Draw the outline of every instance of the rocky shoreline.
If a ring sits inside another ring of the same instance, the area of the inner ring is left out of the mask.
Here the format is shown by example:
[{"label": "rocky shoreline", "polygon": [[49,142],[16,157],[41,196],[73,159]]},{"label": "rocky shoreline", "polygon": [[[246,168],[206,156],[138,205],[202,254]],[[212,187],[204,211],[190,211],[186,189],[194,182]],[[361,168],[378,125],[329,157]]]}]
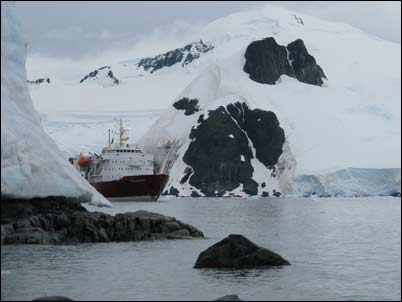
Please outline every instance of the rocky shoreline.
[{"label": "rocky shoreline", "polygon": [[195,227],[170,217],[146,211],[140,211],[117,214],[114,216],[99,212],[90,212],[78,203],[62,198],[39,198],[28,200],[7,199],[1,198],[1,245],[14,244],[67,244],[82,243],[135,241],[159,239],[180,239],[203,238],[203,233]]}]

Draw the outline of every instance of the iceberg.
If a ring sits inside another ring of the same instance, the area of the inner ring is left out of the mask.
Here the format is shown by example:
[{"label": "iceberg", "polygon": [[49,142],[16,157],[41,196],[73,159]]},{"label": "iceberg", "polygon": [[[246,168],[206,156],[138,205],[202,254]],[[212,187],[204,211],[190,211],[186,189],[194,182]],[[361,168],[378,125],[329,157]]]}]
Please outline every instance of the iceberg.
[{"label": "iceberg", "polygon": [[59,197],[78,202],[87,203],[99,206],[110,206],[110,203],[87,182],[64,157],[61,151],[43,129],[40,118],[33,105],[28,88],[25,65],[26,51],[26,44],[20,32],[15,13],[14,3],[5,0],[1,5],[1,151],[1,198],[32,199],[32,198]]}]

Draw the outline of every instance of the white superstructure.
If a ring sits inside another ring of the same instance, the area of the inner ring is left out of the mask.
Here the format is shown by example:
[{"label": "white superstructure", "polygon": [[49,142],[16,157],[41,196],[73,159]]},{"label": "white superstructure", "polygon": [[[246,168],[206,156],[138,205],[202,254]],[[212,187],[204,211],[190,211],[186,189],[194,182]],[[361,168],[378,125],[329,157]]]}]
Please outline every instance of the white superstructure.
[{"label": "white superstructure", "polygon": [[154,155],[145,153],[135,145],[131,145],[127,143],[128,137],[124,137],[128,129],[123,129],[122,120],[119,120],[119,127],[117,132],[119,140],[117,143],[113,144],[114,136],[110,142],[110,130],[109,133],[109,145],[103,148],[101,155],[82,156],[70,159],[71,162],[89,182],[101,182],[118,180],[126,176],[153,175],[154,173]]}]

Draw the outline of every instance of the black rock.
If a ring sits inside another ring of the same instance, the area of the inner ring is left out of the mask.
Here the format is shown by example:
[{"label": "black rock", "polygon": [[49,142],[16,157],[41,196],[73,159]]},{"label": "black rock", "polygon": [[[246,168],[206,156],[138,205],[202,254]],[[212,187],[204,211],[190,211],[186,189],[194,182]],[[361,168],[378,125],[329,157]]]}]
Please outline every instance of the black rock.
[{"label": "black rock", "polygon": [[297,79],[302,82],[314,85],[320,86],[324,83],[322,78],[327,79],[322,69],[316,62],[315,58],[309,54],[304,44],[303,40],[298,39],[288,45],[287,48],[289,52],[289,58],[292,63],[292,66]]},{"label": "black rock", "polygon": [[282,148],[285,141],[285,134],[283,129],[279,126],[279,122],[276,116],[273,112],[258,109],[250,110],[247,106],[243,106],[245,113],[245,128],[249,137],[251,140],[256,151],[256,157],[261,162],[269,169],[273,169],[279,158],[282,153]]},{"label": "black rock", "polygon": [[269,197],[269,192],[264,191],[263,190],[261,198],[262,197]]},{"label": "black rock", "polygon": [[259,83],[274,85],[281,75],[287,75],[296,78],[300,81],[306,83],[319,86],[323,84],[322,78],[326,78],[325,74],[320,66],[316,64],[314,57],[309,54],[305,46],[303,41],[299,39],[289,44],[287,47],[277,44],[274,38],[270,37],[261,40],[255,41],[249,44],[245,53],[246,62],[243,69],[249,76],[253,80]]},{"label": "black rock", "polygon": [[281,193],[276,191],[274,188],[273,193],[273,195],[276,197],[280,197],[281,195]]},{"label": "black rock", "polygon": [[37,298],[33,300],[31,301],[75,301],[71,299],[63,296],[46,296],[44,297]]},{"label": "black rock", "polygon": [[114,75],[112,71],[110,66],[104,66],[102,67],[97,69],[91,72],[80,80],[80,83],[82,83],[88,79],[91,78],[96,78],[100,70],[109,69],[108,73],[105,75],[108,77],[113,81],[113,84],[118,85],[120,82]]},{"label": "black rock", "polygon": [[[182,223],[174,218],[146,211],[140,211],[117,214],[113,216],[99,212],[89,212],[79,204],[64,199],[50,198],[26,200],[13,200],[1,198],[1,244],[61,244],[91,242],[132,241],[149,240],[155,238],[162,238],[169,239],[168,234],[173,231],[175,235],[187,238],[192,237],[203,237],[202,232],[190,225]],[[173,221],[177,227],[173,230],[172,225]]]},{"label": "black rock", "polygon": [[30,84],[34,84],[38,85],[46,82],[46,83],[50,84],[51,80],[50,82],[50,78],[40,78],[38,79],[33,81],[27,80],[27,83]]},{"label": "black rock", "polygon": [[277,44],[274,38],[270,37],[262,40],[252,42],[247,48],[245,54],[246,62],[243,68],[245,72],[249,74],[250,78],[256,82],[274,85],[280,76],[284,74],[295,78],[294,72],[290,64],[287,56],[288,56],[286,47]]},{"label": "black rock", "polygon": [[179,110],[184,110],[184,114],[187,115],[191,115],[199,111],[198,102],[200,102],[196,99],[190,99],[185,97],[177,101],[173,104],[173,107]]},{"label": "black rock", "polygon": [[170,195],[178,197],[179,195],[179,191],[174,187],[172,186],[168,189],[170,190],[166,190],[165,193],[164,191],[162,195]]},{"label": "black rock", "polygon": [[228,296],[224,296],[213,301],[244,301],[242,300],[236,295],[226,295]]},{"label": "black rock", "polygon": [[201,195],[195,191],[192,191],[190,196],[193,197],[201,197]]},{"label": "black rock", "polygon": [[190,63],[194,60],[199,58],[202,53],[205,53],[213,49],[213,46],[209,44],[205,44],[202,40],[188,44],[182,48],[179,48],[162,54],[154,57],[149,57],[141,59],[137,65],[138,67],[142,67],[146,71],[152,73],[156,71],[165,67],[169,67],[180,63],[184,66]]},{"label": "black rock", "polygon": [[238,269],[245,268],[268,267],[275,267],[279,266],[290,265],[290,263],[279,255],[267,249],[259,247],[243,236],[241,235],[229,235],[229,236],[205,250],[199,256],[193,268],[225,268]]},{"label": "black rock", "polygon": [[269,169],[275,174],[275,165],[279,159],[285,139],[284,132],[273,112],[256,109],[251,111],[246,103],[235,102],[226,106],[221,106],[214,110],[210,110],[206,120],[202,114],[198,121],[198,125],[192,129],[189,137],[191,142],[183,157],[183,161],[193,170],[185,174],[180,183],[188,182],[192,186],[199,189],[207,197],[219,197],[237,188],[242,184],[244,193],[251,195],[258,195],[258,185],[252,178],[254,169],[251,164],[253,153],[249,146],[251,142],[256,150],[256,157]]}]

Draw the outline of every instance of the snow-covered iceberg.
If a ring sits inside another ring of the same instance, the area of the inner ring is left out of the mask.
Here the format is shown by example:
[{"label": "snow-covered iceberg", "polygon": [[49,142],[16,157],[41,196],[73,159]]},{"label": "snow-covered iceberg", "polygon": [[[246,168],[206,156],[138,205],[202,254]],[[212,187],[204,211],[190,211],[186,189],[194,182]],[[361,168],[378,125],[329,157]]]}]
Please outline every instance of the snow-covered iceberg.
[{"label": "snow-covered iceberg", "polygon": [[89,203],[101,206],[110,206],[110,203],[85,181],[70,163],[66,160],[57,146],[43,130],[40,118],[33,106],[28,87],[25,67],[26,45],[17,24],[14,5],[11,1],[3,1],[1,5],[1,192],[2,198],[14,198],[29,199],[37,197],[65,197],[76,201]]}]

